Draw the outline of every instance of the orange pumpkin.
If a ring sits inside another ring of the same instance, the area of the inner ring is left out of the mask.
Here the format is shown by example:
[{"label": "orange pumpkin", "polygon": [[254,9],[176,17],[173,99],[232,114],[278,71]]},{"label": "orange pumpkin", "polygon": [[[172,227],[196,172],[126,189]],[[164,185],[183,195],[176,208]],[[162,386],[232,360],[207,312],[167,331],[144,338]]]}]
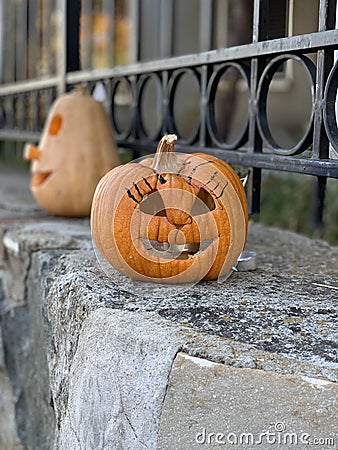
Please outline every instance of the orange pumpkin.
[{"label": "orange pumpkin", "polygon": [[248,218],[245,193],[241,182],[234,170],[226,163],[212,156],[203,153],[191,155],[174,153],[174,145],[177,139],[175,135],[165,135],[160,142],[156,155],[137,162],[117,167],[106,174],[100,181],[95,192],[92,206],[91,219],[92,236],[97,249],[114,268],[134,279],[170,283],[188,283],[203,279],[211,280],[230,273],[245,245],[247,230]]},{"label": "orange pumpkin", "polygon": [[38,147],[27,143],[24,150],[24,158],[32,161],[31,168],[31,190],[38,204],[47,211],[56,215],[75,217],[83,217],[89,215],[94,192],[97,184],[101,177],[111,169],[121,163],[116,147],[108,117],[101,104],[96,101],[84,88],[77,88],[71,92],[58,97],[50,109]]}]

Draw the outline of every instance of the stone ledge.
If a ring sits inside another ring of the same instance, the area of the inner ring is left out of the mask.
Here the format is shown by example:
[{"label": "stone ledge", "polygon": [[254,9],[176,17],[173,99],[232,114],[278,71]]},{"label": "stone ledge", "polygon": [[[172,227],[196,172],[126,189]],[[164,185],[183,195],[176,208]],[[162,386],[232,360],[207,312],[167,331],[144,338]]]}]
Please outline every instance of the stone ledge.
[{"label": "stone ledge", "polygon": [[[245,348],[281,357],[290,358],[313,367],[316,373],[336,381],[338,369],[336,347],[337,335],[336,322],[337,314],[335,303],[337,292],[334,288],[338,273],[338,249],[319,241],[314,241],[298,235],[254,224],[249,229],[248,247],[255,250],[258,255],[258,269],[253,272],[235,272],[225,283],[203,282],[176,296],[157,298],[144,298],[122,290],[102,271],[97,261],[92,247],[88,222],[60,220],[19,226],[8,230],[4,233],[7,273],[16,275],[4,283],[7,300],[17,302],[24,301],[25,287],[21,289],[21,298],[14,293],[22,288],[33,255],[37,263],[47,267],[48,295],[62,296],[62,303],[67,302],[67,308],[81,303],[87,314],[99,305],[140,313],[152,312],[183,329],[187,328],[191,334],[201,332],[209,338],[228,340],[241,346],[241,355]],[[262,366],[259,362],[244,358],[250,367]],[[213,356],[216,361],[228,362],[222,354]]]},{"label": "stone ledge", "polygon": [[[6,359],[6,366],[13,389],[5,388],[12,401],[18,435],[28,449],[120,448],[170,448],[170,437],[180,391],[172,387],[177,373],[171,370],[183,365],[179,352],[206,360],[206,367],[220,366],[219,387],[228,377],[237,376],[239,384],[242,374],[259,374],[275,386],[283,383],[285,396],[303,392],[304,376],[326,389],[336,389],[338,378],[336,310],[338,263],[338,249],[295,234],[253,224],[249,230],[248,248],[258,253],[258,271],[234,273],[225,283],[201,283],[176,297],[146,298],[121,290],[101,269],[95,257],[91,241],[88,220],[70,220],[45,217],[38,211],[32,214],[27,224],[17,211],[13,214],[7,207],[0,216],[3,293],[0,303],[1,323]],[[207,406],[199,409],[199,418],[190,416],[177,427],[175,440],[186,431],[186,427],[194,420],[201,428],[209,423]],[[315,389],[305,391],[309,408],[316,404],[320,410],[326,411],[325,403],[314,403],[318,397]],[[294,411],[281,409],[279,414],[286,414],[289,426],[295,424]],[[198,368],[188,360],[191,376],[199,379]],[[193,448],[190,436],[180,448]],[[257,422],[250,432],[258,432],[264,422]],[[328,433],[333,422],[328,420],[322,432]],[[193,381],[187,378],[187,390],[192,389]],[[184,418],[186,405],[182,403],[180,414]],[[290,390],[290,379],[296,385],[295,391]],[[317,435],[322,422],[311,433]],[[206,397],[212,406],[211,390]],[[242,427],[249,415],[243,413]],[[11,441],[17,445],[14,429]],[[242,382],[250,385],[250,375]],[[0,430],[4,420],[0,417]]]}]

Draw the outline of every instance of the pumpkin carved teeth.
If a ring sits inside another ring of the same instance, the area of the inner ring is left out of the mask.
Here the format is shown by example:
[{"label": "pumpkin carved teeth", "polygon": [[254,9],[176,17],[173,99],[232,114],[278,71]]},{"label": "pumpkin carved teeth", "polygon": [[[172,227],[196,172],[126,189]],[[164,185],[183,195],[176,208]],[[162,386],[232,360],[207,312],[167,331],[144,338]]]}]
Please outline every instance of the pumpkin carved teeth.
[{"label": "pumpkin carved teeth", "polygon": [[217,240],[215,239],[207,240],[200,242],[196,242],[181,244],[175,244],[167,242],[159,242],[159,241],[140,238],[147,251],[152,254],[163,258],[174,259],[189,259],[202,252],[206,250],[212,244]]}]

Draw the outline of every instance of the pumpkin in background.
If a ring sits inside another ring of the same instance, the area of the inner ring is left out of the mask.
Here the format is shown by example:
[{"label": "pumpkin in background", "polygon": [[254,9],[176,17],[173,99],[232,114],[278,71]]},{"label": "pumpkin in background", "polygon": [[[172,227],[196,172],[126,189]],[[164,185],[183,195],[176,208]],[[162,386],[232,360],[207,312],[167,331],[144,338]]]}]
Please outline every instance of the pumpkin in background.
[{"label": "pumpkin in background", "polygon": [[101,179],[95,191],[91,214],[91,226],[94,243],[101,254],[115,269],[132,278],[138,280],[171,283],[187,283],[202,280],[211,280],[230,273],[245,245],[247,232],[248,218],[245,193],[240,179],[228,164],[212,156],[203,153],[192,155],[174,153],[174,145],[177,139],[175,135],[165,135],[159,143],[156,155],[137,162],[114,168]]},{"label": "pumpkin in background", "polygon": [[93,98],[88,91],[80,87],[57,98],[50,109],[38,147],[27,143],[24,150],[24,158],[32,161],[31,168],[31,190],[38,204],[48,212],[57,215],[73,217],[89,216],[94,192],[98,182],[104,174],[121,163],[117,150],[108,116],[105,112],[102,105]]}]

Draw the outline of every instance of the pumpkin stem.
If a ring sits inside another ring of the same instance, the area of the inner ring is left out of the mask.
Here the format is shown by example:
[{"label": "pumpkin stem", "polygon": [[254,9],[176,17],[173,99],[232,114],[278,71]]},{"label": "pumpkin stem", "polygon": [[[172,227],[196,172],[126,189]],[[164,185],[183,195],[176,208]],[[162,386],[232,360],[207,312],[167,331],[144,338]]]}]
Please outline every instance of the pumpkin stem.
[{"label": "pumpkin stem", "polygon": [[178,172],[181,166],[181,161],[175,153],[175,149],[174,147],[177,141],[177,136],[174,134],[169,134],[164,136],[163,136],[158,145],[154,159],[154,160],[151,166],[152,169],[159,173],[162,172]]},{"label": "pumpkin stem", "polygon": [[174,146],[176,144],[177,140],[177,136],[174,134],[168,134],[164,136],[163,136],[158,145],[156,153],[174,152],[175,151]]},{"label": "pumpkin stem", "polygon": [[74,93],[78,93],[84,95],[91,95],[89,90],[82,84],[78,84],[73,88],[71,92]]}]

